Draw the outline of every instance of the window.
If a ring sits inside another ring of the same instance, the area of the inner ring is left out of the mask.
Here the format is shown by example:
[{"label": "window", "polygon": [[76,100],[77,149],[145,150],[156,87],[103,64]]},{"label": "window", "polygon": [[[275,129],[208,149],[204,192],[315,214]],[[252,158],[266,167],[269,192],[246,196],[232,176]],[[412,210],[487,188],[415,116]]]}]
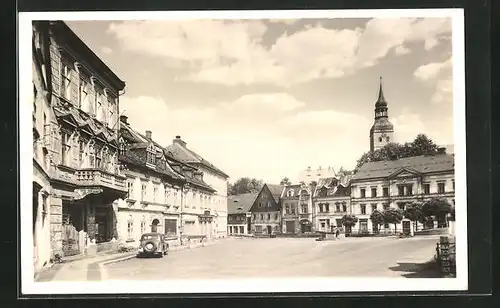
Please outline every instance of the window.
[{"label": "window", "polygon": [[278,215],[276,212],[274,215],[274,220],[278,220]]},{"label": "window", "polygon": [[296,211],[295,206],[292,205],[291,208],[291,214],[294,215],[296,214]]},{"label": "window", "polygon": [[455,190],[455,180],[452,180],[452,188],[454,192]]},{"label": "window", "polygon": [[268,215],[267,219],[270,220],[271,220],[271,215],[269,212],[268,214],[267,217]]},{"label": "window", "polygon": [[61,83],[62,81],[61,91],[61,95],[68,100],[71,100],[71,75],[72,71],[68,64],[63,64],[62,70]]},{"label": "window", "polygon": [[261,208],[262,208],[262,202],[259,202],[259,203],[258,207]]},{"label": "window", "polygon": [[404,210],[405,208],[405,204],[404,203],[400,203],[399,202],[398,207],[400,210]]},{"label": "window", "polygon": [[127,223],[127,232],[128,240],[134,240],[133,235],[133,221],[131,218]]},{"label": "window", "polygon": [[80,140],[79,143],[79,158],[80,168],[83,168],[85,163],[85,142],[82,140]]},{"label": "window", "polygon": [[361,198],[365,198],[366,196],[366,189],[364,188],[360,188],[360,194]]},{"label": "window", "polygon": [[95,148],[93,144],[89,145],[89,166],[90,168],[94,168],[95,166]]},{"label": "window", "polygon": [[324,229],[326,225],[325,221],[321,221],[321,228]]},{"label": "window", "polygon": [[169,195],[169,191],[168,187],[165,186],[164,189],[164,203],[167,204],[168,202]]},{"label": "window", "polygon": [[319,211],[320,213],[323,212],[323,205],[321,202],[319,205]]},{"label": "window", "polygon": [[128,198],[132,199],[133,197],[133,190],[134,192],[133,187],[133,179],[131,179],[127,181],[128,197]]},{"label": "window", "polygon": [[177,234],[177,220],[175,219],[165,219],[165,226],[164,231],[165,229],[165,235],[170,236],[178,235]]},{"label": "window", "polygon": [[153,201],[156,202],[157,200],[158,189],[157,185],[154,185],[153,190]]},{"label": "window", "polygon": [[253,214],[253,219],[256,220],[256,214]]},{"label": "window", "polygon": [[301,207],[301,213],[303,214],[307,214],[308,212],[307,205],[302,204]]},{"label": "window", "polygon": [[430,194],[430,184],[428,183],[424,183],[423,186],[423,193],[426,194]]},{"label": "window", "polygon": [[384,223],[384,228],[387,229],[389,228],[389,223]]},{"label": "window", "polygon": [[388,197],[389,195],[389,188],[387,187],[383,187],[383,195],[384,197]]},{"label": "window", "polygon": [[102,149],[101,151],[97,151],[95,158],[95,168],[101,168],[102,156]]},{"label": "window", "polygon": [[103,94],[98,92],[96,94],[96,116],[99,121],[104,121],[103,112]]},{"label": "window", "polygon": [[244,233],[244,226],[239,226],[239,233],[242,234]]},{"label": "window", "polygon": [[390,137],[386,137],[386,142],[390,142]]},{"label": "window", "polygon": [[231,226],[229,226],[229,233],[232,234],[233,232],[233,227]]},{"label": "window", "polygon": [[145,233],[146,229],[146,222],[147,221],[143,220],[141,222],[141,234]]},{"label": "window", "polygon": [[147,184],[146,183],[142,183],[141,188],[141,201],[145,201],[146,193]]},{"label": "window", "polygon": [[338,202],[335,203],[336,211],[336,212],[340,212],[340,203]]},{"label": "window", "polygon": [[149,146],[147,149],[147,163],[149,163],[155,165],[156,165],[156,152],[153,146]]},{"label": "window", "polygon": [[371,206],[372,212],[376,211],[377,209],[377,204],[372,204]]},{"label": "window", "polygon": [[267,205],[270,209],[271,205],[271,203],[272,202],[268,201]]},{"label": "window", "polygon": [[70,149],[69,138],[68,134],[63,132],[61,135],[61,164],[65,165],[69,165],[69,153]]},{"label": "window", "polygon": [[383,209],[386,210],[389,208],[389,204],[388,203],[384,203],[383,205]]},{"label": "window", "polygon": [[329,203],[326,203],[325,206],[325,212],[329,212]]},{"label": "window", "polygon": [[116,110],[116,101],[114,97],[108,96],[108,104],[109,108],[108,113],[108,121],[109,127],[114,128],[114,127],[116,120],[116,114],[115,116]]},{"label": "window", "polygon": [[285,208],[285,214],[289,214],[290,213],[290,209],[288,205],[286,205]]},{"label": "window", "polygon": [[379,137],[379,142],[382,142],[382,137]]},{"label": "window", "polygon": [[404,194],[404,185],[398,185],[398,196],[403,196]]},{"label": "window", "polygon": [[361,214],[366,214],[366,205],[362,204],[360,206]]},{"label": "window", "polygon": [[260,215],[260,220],[264,220],[264,217],[262,213]]},{"label": "window", "polygon": [[410,195],[409,196],[413,195],[413,184],[408,184],[406,187],[406,195]]},{"label": "window", "polygon": [[443,182],[439,182],[438,185],[438,193],[443,194],[441,193],[445,193],[445,183]]},{"label": "window", "polygon": [[89,85],[85,80],[81,79],[80,80],[80,88],[79,101],[79,105],[82,110],[86,112],[87,112],[91,111],[89,109]]},{"label": "window", "polygon": [[345,202],[342,202],[342,210],[343,212],[347,212],[347,206]]},{"label": "window", "polygon": [[371,187],[371,196],[372,198],[377,197],[377,188],[373,187],[372,189]]}]

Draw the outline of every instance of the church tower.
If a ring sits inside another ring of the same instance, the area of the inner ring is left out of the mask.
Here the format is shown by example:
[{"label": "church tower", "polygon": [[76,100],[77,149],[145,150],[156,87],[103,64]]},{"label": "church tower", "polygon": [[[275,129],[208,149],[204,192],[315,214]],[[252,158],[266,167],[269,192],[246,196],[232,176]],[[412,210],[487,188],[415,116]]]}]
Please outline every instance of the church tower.
[{"label": "church tower", "polygon": [[388,111],[387,102],[384,97],[382,85],[382,77],[380,77],[380,84],[379,89],[378,98],[375,104],[375,114],[374,123],[370,130],[370,151],[372,152],[378,149],[383,147],[387,144],[393,142],[393,138],[394,130],[393,124],[389,121],[388,116]]}]

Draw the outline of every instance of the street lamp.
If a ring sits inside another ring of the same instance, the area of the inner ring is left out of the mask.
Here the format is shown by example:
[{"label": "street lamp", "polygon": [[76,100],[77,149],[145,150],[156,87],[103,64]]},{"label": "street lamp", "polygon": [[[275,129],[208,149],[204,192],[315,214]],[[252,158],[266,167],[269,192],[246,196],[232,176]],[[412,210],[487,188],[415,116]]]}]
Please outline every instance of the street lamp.
[{"label": "street lamp", "polygon": [[181,204],[180,221],[180,244],[183,245],[182,236],[183,236],[184,226],[183,221],[184,201],[183,203],[184,197],[184,192],[188,190],[189,188],[189,183],[184,183],[181,187]]}]

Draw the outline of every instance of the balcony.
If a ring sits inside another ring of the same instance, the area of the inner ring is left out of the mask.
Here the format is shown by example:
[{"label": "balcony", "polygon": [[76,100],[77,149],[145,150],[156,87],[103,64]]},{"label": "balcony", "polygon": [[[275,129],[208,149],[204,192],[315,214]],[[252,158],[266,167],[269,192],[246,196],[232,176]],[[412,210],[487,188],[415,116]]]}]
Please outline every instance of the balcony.
[{"label": "balcony", "polygon": [[75,171],[76,184],[83,186],[96,186],[96,185],[113,189],[121,191],[126,192],[128,191],[125,179],[118,175],[107,172],[103,170],[97,169],[84,169]]}]

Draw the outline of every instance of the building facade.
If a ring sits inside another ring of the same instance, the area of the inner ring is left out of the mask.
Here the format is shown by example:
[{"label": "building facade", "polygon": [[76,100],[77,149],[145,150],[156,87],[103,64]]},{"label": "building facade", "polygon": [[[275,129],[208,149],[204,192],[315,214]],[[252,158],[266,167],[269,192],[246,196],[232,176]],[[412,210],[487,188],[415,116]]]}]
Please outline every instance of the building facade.
[{"label": "building facade", "polygon": [[267,184],[264,184],[257,196],[250,210],[252,216],[251,225],[252,233],[256,235],[268,235],[281,233],[281,211],[279,202],[276,202],[275,194],[272,193]]},{"label": "building facade", "polygon": [[227,224],[228,232],[227,230],[228,235],[248,235],[252,234],[252,214],[250,210],[254,204],[258,197],[258,193],[246,193],[248,194],[232,195],[228,197],[228,219]]},{"label": "building facade", "polygon": [[[370,220],[371,213],[375,210],[383,210],[389,208],[398,208],[402,210],[406,210],[406,205],[416,201],[422,203],[438,197],[447,200],[449,204],[454,205],[454,192],[455,188],[454,179],[454,157],[447,154],[441,149],[436,156],[419,156],[383,161],[365,163],[353,177],[351,183],[351,195],[352,213],[358,217],[359,221],[353,229],[354,232],[375,232],[377,227]],[[436,217],[431,228],[446,225],[446,217]],[[393,224],[385,224],[384,229],[395,233]],[[397,225],[398,231],[402,231],[401,223]]]},{"label": "building facade", "polygon": [[374,123],[370,131],[370,151],[372,152],[383,147],[388,144],[394,141],[394,129],[393,124],[389,121],[388,116],[388,105],[383,93],[382,84],[382,78],[380,78],[379,94],[376,102],[374,111],[375,115],[374,119]]},{"label": "building facade", "polygon": [[313,194],[315,187],[314,181],[308,185],[304,183],[291,185],[288,185],[284,188],[282,196],[282,232],[288,234],[301,234],[313,232],[315,231],[315,227],[313,224],[314,211],[313,202]]},{"label": "building facade", "polygon": [[210,204],[206,206],[206,210],[214,214],[215,230],[216,237],[223,237],[227,235],[228,208],[227,191],[227,187],[229,176],[214,165],[187,147],[187,143],[178,136],[176,136],[171,145],[166,146],[166,151],[170,153],[172,157],[186,164],[194,167],[203,172],[204,177],[204,181],[214,189],[215,191],[211,198]]},{"label": "building facade", "polygon": [[[117,127],[119,104],[119,96],[125,85],[69,28],[63,21],[41,21],[33,23],[35,73],[33,78],[36,106],[34,117],[37,134],[34,146],[35,179],[45,178],[41,190],[33,192],[38,204],[42,203],[42,218],[41,223],[46,231],[46,225],[50,223],[50,257],[72,255],[99,250],[93,245],[110,241],[116,236],[116,220],[113,219],[112,201],[126,194],[125,178],[121,173],[118,161],[118,131]],[[45,233],[42,240],[35,234],[38,243],[47,246]],[[45,249],[37,246],[37,250],[44,250],[44,260],[47,254]],[[35,220],[35,226],[41,224]]]},{"label": "building facade", "polygon": [[313,201],[316,215],[315,215],[313,223],[316,227],[316,231],[322,231],[331,232],[334,227],[342,227],[342,220],[343,216],[351,213],[350,198],[350,184],[348,179],[339,179],[336,177],[330,177],[328,178],[320,179],[316,188]]}]

